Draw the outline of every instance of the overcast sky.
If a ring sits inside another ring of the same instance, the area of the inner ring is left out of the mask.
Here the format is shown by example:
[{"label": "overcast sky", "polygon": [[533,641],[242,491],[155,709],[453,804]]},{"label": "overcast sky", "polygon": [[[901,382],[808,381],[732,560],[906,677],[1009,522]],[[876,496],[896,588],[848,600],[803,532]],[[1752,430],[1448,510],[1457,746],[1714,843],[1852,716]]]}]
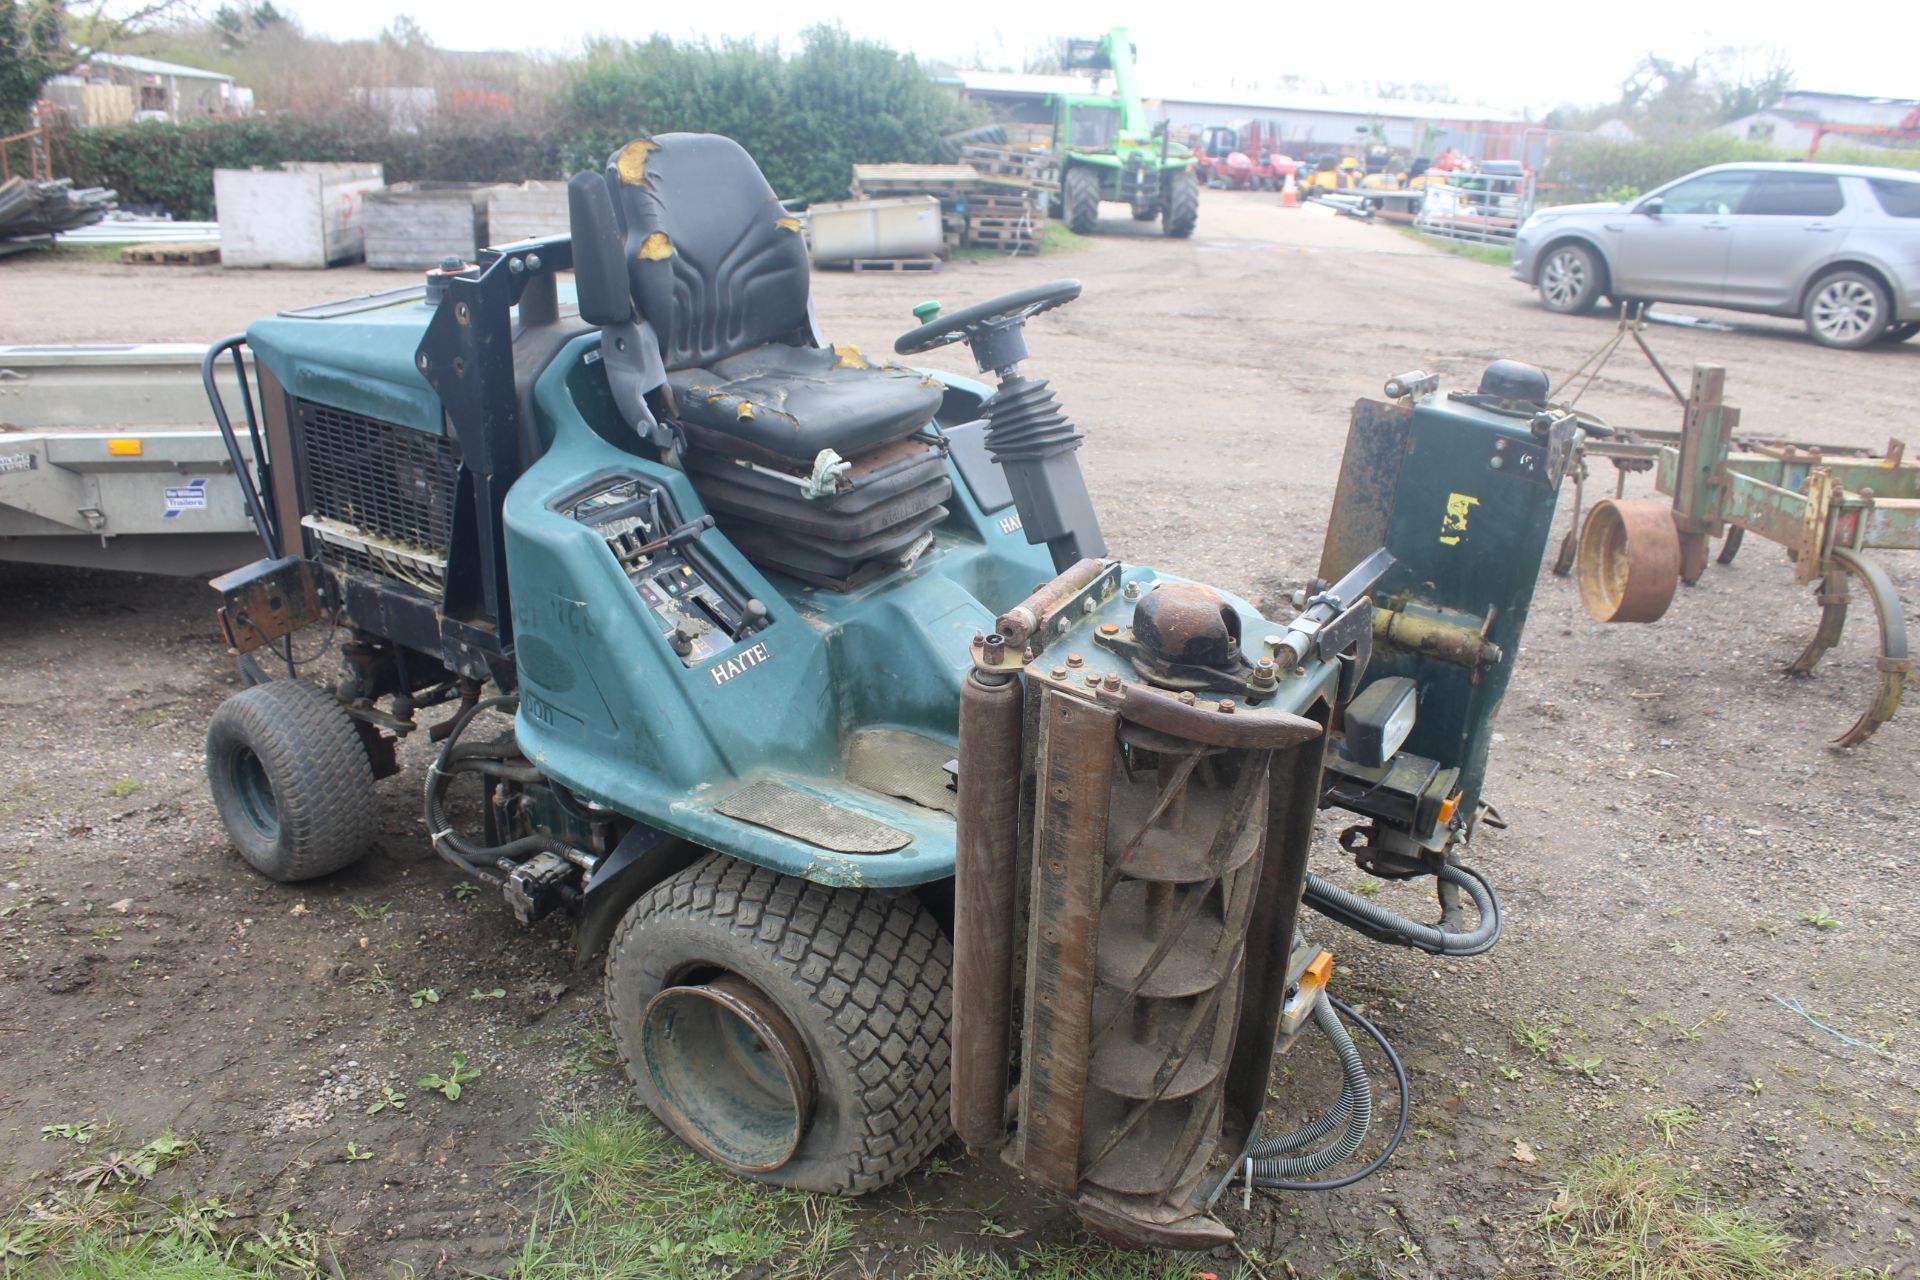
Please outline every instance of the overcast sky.
[{"label": "overcast sky", "polygon": [[[1828,10],[1789,0],[1592,0],[1588,3],[1411,4],[1398,0],[1247,4],[997,3],[993,0],[844,0],[830,7],[771,0],[661,6],[588,0],[544,0],[531,6],[495,0],[279,0],[316,33],[342,38],[374,35],[398,12],[410,12],[438,45],[453,49],[513,48],[567,50],[591,35],[778,38],[790,43],[813,22],[837,20],[850,31],[932,58],[964,59],[977,48],[1016,63],[1022,51],[1057,36],[1096,36],[1115,23],[1128,24],[1138,47],[1143,88],[1148,94],[1203,85],[1248,90],[1291,73],[1357,91],[1363,82],[1445,83],[1459,100],[1540,113],[1561,102],[1591,103],[1615,100],[1620,81],[1644,52],[1683,59],[1717,46],[1748,47],[1759,65],[1769,50],[1783,50],[1803,89],[1920,98],[1914,51],[1920,20],[1903,0]],[[1862,31],[1873,11],[1908,30]],[[967,14],[1004,15],[968,25]]]}]

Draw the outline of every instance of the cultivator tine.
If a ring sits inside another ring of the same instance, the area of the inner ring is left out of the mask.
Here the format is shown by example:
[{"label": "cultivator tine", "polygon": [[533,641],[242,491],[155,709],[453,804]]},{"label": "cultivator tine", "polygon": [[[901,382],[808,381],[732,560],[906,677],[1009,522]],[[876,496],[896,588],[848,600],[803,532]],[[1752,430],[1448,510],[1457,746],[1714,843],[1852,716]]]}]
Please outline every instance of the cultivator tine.
[{"label": "cultivator tine", "polygon": [[1785,667],[1786,674],[1809,675],[1827,651],[1839,643],[1851,600],[1847,573],[1843,567],[1830,562],[1816,600],[1823,608],[1816,633],[1800,654]]},{"label": "cultivator tine", "polygon": [[1836,746],[1850,747],[1864,741],[1896,714],[1912,664],[1901,605],[1892,583],[1878,565],[1845,548],[1835,548],[1833,561],[1860,579],[1873,604],[1879,626],[1880,644],[1876,662],[1880,680],[1873,700],[1857,721],[1834,742]]}]

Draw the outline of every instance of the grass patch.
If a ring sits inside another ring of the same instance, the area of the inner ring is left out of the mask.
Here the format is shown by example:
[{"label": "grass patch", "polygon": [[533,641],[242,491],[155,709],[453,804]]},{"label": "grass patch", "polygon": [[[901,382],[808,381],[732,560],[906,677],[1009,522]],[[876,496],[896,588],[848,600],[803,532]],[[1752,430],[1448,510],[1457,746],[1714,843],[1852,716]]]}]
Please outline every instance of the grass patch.
[{"label": "grass patch", "polygon": [[1686,1173],[1653,1157],[1610,1155],[1597,1158],[1571,1176],[1536,1222],[1555,1274],[1570,1280],[1837,1280],[1875,1275],[1866,1271],[1842,1272],[1821,1264],[1797,1264],[1789,1256],[1793,1240],[1773,1223],[1744,1209],[1716,1207],[1692,1187]]},{"label": "grass patch", "polygon": [[852,1240],[843,1201],[775,1188],[735,1178],[690,1152],[649,1117],[628,1113],[573,1117],[543,1127],[541,1153],[521,1167],[541,1181],[539,1215],[510,1274],[516,1280],[549,1280],[586,1275],[677,1277],[746,1270],[770,1280],[819,1276]]},{"label": "grass patch", "polygon": [[1492,265],[1511,266],[1513,250],[1509,247],[1455,241],[1423,235],[1414,226],[1395,225],[1395,230],[1423,245],[1474,261]]},{"label": "grass patch", "polygon": [[[573,1280],[577,1277],[617,1276],[645,1280],[744,1275],[763,1280],[863,1275],[860,1260],[847,1252],[857,1243],[850,1217],[854,1202],[773,1187],[734,1177],[692,1153],[643,1111],[563,1118],[543,1127],[540,1154],[519,1167],[539,1181],[537,1218],[508,1276],[510,1280]],[[916,1257],[900,1255],[891,1274],[922,1276],[934,1280],[1188,1280],[1196,1269],[1191,1255],[1124,1252],[1093,1243],[1002,1240],[1000,1250],[930,1249]],[[983,1234],[996,1233],[981,1217]]]},{"label": "grass patch", "polygon": [[188,1154],[193,1144],[167,1133],[134,1151],[78,1157],[90,1161],[61,1178],[57,1191],[20,1205],[0,1219],[0,1275],[31,1274],[90,1280],[284,1280],[288,1277],[321,1277],[331,1270],[318,1232],[299,1224],[288,1213],[261,1225],[218,1196],[199,1198],[178,1194],[164,1201],[149,1193],[148,1184],[159,1169]]},{"label": "grass patch", "polygon": [[[1039,249],[1039,256],[1057,256],[1084,252],[1094,247],[1094,238],[1072,232],[1064,221],[1049,221],[1042,230]],[[1007,251],[986,246],[953,250],[951,260],[957,262],[975,262],[988,261],[1011,256]]]}]

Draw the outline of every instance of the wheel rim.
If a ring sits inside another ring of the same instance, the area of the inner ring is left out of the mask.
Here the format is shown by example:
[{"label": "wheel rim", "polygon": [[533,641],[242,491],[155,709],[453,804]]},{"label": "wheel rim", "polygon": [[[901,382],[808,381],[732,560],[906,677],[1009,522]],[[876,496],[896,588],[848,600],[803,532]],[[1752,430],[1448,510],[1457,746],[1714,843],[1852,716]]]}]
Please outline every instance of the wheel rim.
[{"label": "wheel rim", "polygon": [[724,973],[708,981],[668,987],[653,997],[642,1014],[641,1049],[644,1069],[666,1114],[661,1116],[680,1137],[709,1158],[742,1172],[761,1173],[777,1169],[791,1159],[806,1134],[815,1098],[811,1061],[799,1033],[768,995],[736,974]]},{"label": "wheel rim", "polygon": [[1813,308],[1813,322],[1817,332],[1838,342],[1859,338],[1878,320],[1879,302],[1873,291],[1859,280],[1845,279],[1830,282],[1819,290]]},{"label": "wheel rim", "polygon": [[277,802],[263,762],[250,748],[242,746],[235,749],[228,758],[228,778],[241,815],[267,841],[277,839],[280,829]]},{"label": "wheel rim", "polygon": [[1559,306],[1571,306],[1585,291],[1588,280],[1588,267],[1584,256],[1572,250],[1562,250],[1550,256],[1542,272],[1541,287],[1551,302]]}]

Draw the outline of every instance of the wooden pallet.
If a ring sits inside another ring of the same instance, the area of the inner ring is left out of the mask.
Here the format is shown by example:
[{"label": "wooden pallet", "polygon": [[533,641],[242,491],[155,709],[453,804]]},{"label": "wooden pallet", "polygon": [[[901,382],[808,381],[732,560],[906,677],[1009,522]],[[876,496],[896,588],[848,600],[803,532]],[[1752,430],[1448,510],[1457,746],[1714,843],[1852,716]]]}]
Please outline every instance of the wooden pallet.
[{"label": "wooden pallet", "polygon": [[1059,189],[1059,169],[1057,159],[1049,152],[973,145],[963,148],[962,159],[977,171],[984,185],[1008,186],[1032,190],[1052,191]]},{"label": "wooden pallet", "polygon": [[814,264],[818,269],[845,270],[855,273],[872,272],[936,272],[942,269],[943,263],[940,258],[928,256],[886,259],[854,259],[845,261],[821,262]]},{"label": "wooden pallet", "polygon": [[1032,242],[1039,238],[1039,232],[1030,226],[1012,223],[992,225],[990,220],[979,220],[969,224],[969,236],[974,242],[999,244]]},{"label": "wooden pallet", "polygon": [[178,266],[192,266],[215,265],[220,262],[220,246],[216,243],[162,243],[128,245],[121,250],[120,261],[124,264],[148,264]]}]

